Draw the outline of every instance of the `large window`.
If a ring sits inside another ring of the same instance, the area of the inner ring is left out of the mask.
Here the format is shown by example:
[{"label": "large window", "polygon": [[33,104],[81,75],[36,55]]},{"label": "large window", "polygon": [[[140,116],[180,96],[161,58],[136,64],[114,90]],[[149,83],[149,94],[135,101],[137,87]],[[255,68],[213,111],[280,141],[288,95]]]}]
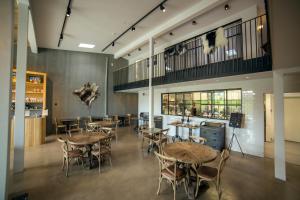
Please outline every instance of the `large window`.
[{"label": "large window", "polygon": [[173,93],[166,93],[162,94],[162,105],[161,110],[162,114],[169,115],[182,115],[186,113],[191,113],[191,115],[205,118],[222,119],[229,119],[231,112],[241,112],[242,108],[241,89],[228,89],[226,90],[203,91],[195,92]]}]

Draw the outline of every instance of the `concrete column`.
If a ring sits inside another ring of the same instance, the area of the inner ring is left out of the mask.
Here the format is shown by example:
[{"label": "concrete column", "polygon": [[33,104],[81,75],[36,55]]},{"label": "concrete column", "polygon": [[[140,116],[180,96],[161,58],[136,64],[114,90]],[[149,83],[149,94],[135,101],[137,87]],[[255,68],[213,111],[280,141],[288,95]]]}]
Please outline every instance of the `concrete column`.
[{"label": "concrete column", "polygon": [[14,5],[14,1],[8,0],[0,0],[0,25],[1,29],[0,40],[0,76],[1,74],[0,83],[0,94],[1,98],[0,109],[0,199],[4,200],[8,198],[8,184],[10,152],[10,115],[11,93],[11,83],[13,44],[13,27]]},{"label": "concrete column", "polygon": [[153,67],[153,62],[154,48],[153,37],[149,38],[149,128],[153,128],[155,127],[154,120],[154,90],[152,86]]},{"label": "concrete column", "polygon": [[28,30],[29,3],[27,0],[19,0],[18,3],[19,12],[18,21],[18,32],[17,51],[17,55],[16,78],[16,91],[15,114],[15,119],[14,142],[14,173],[22,172],[24,168],[24,142],[25,134],[24,136],[25,126],[25,100],[26,80],[27,58],[27,52]]},{"label": "concrete column", "polygon": [[274,140],[275,138],[274,145],[274,155],[275,177],[281,180],[285,181],[286,179],[285,153],[284,127],[284,89],[283,74],[279,73],[280,72],[273,71],[273,82],[274,104]]}]

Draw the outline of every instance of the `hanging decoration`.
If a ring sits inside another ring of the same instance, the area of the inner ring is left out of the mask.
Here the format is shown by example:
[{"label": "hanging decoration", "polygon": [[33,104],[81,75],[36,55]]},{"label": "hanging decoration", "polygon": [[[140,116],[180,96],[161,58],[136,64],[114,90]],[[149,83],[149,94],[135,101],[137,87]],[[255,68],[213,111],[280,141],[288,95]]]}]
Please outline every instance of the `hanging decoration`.
[{"label": "hanging decoration", "polygon": [[201,38],[203,46],[203,50],[204,54],[209,54],[211,53],[217,48],[225,46],[228,42],[228,40],[225,35],[225,32],[223,27],[221,27],[214,31],[210,32],[201,36]]},{"label": "hanging decoration", "polygon": [[79,89],[74,90],[73,93],[75,95],[79,97],[81,101],[85,104],[90,108],[95,99],[98,97],[99,93],[98,91],[99,87],[99,86],[95,85],[97,84],[95,83],[90,84],[89,82],[85,84],[84,85],[84,86]]}]

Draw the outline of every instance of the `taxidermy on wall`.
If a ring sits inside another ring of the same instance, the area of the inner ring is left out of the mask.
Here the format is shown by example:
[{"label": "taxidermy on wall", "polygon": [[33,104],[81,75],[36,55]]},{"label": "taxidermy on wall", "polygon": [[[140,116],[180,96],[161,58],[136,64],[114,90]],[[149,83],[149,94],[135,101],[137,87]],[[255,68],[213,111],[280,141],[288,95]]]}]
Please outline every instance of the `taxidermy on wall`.
[{"label": "taxidermy on wall", "polygon": [[228,39],[225,36],[224,28],[222,26],[215,31],[213,31],[201,36],[201,38],[203,46],[203,50],[204,54],[208,54],[212,53],[215,49],[216,48],[222,47],[226,45],[228,43]]},{"label": "taxidermy on wall", "polygon": [[75,90],[74,90],[73,94],[74,94],[80,98],[80,100],[90,108],[95,99],[98,97],[99,93],[98,91],[99,87],[94,83],[90,84],[89,82],[85,84],[84,85],[84,86],[79,89]]}]

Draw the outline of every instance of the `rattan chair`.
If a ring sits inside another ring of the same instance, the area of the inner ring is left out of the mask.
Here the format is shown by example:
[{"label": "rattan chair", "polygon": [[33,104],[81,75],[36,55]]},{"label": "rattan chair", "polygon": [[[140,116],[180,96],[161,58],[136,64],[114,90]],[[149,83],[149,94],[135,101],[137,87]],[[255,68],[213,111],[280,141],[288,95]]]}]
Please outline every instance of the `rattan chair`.
[{"label": "rattan chair", "polygon": [[70,148],[67,141],[60,137],[57,138],[57,140],[63,145],[61,146],[63,153],[63,161],[62,170],[64,170],[66,166],[66,174],[65,174],[68,178],[69,168],[71,160],[76,160],[79,165],[79,158],[81,161],[83,165],[83,152],[79,149],[75,148],[75,149]]},{"label": "rattan chair", "polygon": [[58,133],[59,129],[63,129],[66,134],[67,131],[67,126],[63,124],[58,120],[56,119],[58,118],[54,118],[55,124],[56,136]]},{"label": "rattan chair", "polygon": [[100,140],[97,145],[94,145],[92,150],[91,152],[92,156],[96,157],[98,161],[99,169],[99,174],[101,171],[101,161],[108,157],[110,164],[111,168],[112,167],[111,156],[111,139],[113,139],[109,136],[105,138]]},{"label": "rattan chair", "polygon": [[174,200],[176,199],[176,188],[178,184],[184,183],[184,187],[187,194],[186,179],[186,170],[181,168],[179,168],[179,164],[177,163],[176,159],[169,157],[163,155],[156,152],[154,152],[159,162],[159,183],[157,193],[158,196],[159,194],[162,180],[164,179],[171,183],[173,188],[174,194]]},{"label": "rattan chair", "polygon": [[189,136],[189,141],[192,142],[202,144],[204,145],[207,141],[206,138],[205,138],[198,136]]},{"label": "rattan chair", "polygon": [[221,198],[222,191],[221,190],[221,174],[224,168],[226,162],[229,157],[229,152],[226,148],[225,150],[223,150],[221,154],[221,158],[217,168],[212,167],[203,165],[204,166],[200,166],[197,170],[197,184],[195,196],[197,196],[199,187],[202,181],[214,182],[216,189],[218,193],[218,199],[220,200]]}]

